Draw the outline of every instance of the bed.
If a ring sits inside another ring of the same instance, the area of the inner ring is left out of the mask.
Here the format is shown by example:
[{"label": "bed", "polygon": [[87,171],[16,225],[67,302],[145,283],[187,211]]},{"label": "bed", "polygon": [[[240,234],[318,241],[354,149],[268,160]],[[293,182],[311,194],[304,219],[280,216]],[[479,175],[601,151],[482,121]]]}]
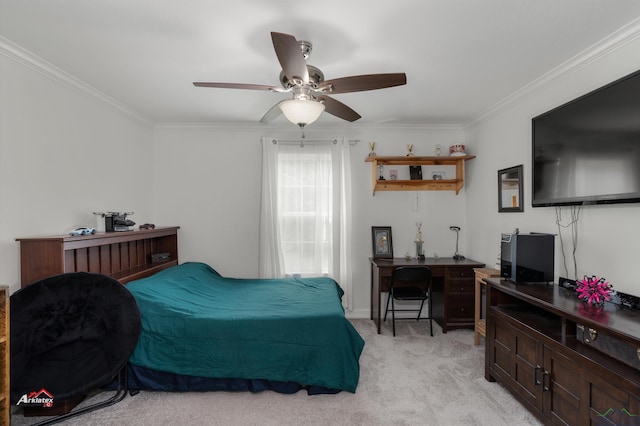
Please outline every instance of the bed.
[{"label": "bed", "polygon": [[359,377],[359,359],[365,342],[345,316],[341,303],[342,289],[331,278],[241,279],[223,277],[205,263],[189,262],[166,269],[152,276],[128,283],[127,288],[133,295],[138,305],[142,321],[142,332],[128,364],[128,381],[130,389],[177,391],[246,390],[255,392],[269,389],[290,394],[305,388],[309,394],[355,392]]}]

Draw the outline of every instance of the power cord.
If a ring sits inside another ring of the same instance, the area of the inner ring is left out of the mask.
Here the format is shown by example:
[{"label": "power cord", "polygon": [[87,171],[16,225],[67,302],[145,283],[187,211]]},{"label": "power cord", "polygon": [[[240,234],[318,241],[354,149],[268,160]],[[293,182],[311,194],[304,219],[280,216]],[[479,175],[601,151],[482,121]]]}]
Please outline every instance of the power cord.
[{"label": "power cord", "polygon": [[571,219],[569,223],[565,225],[562,224],[562,207],[557,206],[555,209],[556,211],[556,224],[558,228],[558,232],[562,254],[565,273],[568,276],[567,262],[565,254],[564,242],[562,234],[562,228],[569,229],[571,233],[572,253],[574,272],[574,279],[577,280],[577,261],[576,254],[578,243],[578,226],[579,218],[582,206],[570,206],[570,215]]}]

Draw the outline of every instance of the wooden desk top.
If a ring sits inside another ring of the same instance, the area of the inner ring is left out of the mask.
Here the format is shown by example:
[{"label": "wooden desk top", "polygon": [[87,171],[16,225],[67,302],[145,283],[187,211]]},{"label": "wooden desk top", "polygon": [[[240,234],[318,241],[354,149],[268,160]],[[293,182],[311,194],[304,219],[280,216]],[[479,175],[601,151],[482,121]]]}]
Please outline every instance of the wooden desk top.
[{"label": "wooden desk top", "polygon": [[484,266],[485,264],[469,259],[455,260],[451,257],[441,257],[437,258],[427,258],[420,260],[415,258],[407,259],[403,258],[383,259],[379,259],[369,258],[370,262],[380,268],[385,267],[408,266],[423,265],[431,267],[466,267],[479,268]]}]

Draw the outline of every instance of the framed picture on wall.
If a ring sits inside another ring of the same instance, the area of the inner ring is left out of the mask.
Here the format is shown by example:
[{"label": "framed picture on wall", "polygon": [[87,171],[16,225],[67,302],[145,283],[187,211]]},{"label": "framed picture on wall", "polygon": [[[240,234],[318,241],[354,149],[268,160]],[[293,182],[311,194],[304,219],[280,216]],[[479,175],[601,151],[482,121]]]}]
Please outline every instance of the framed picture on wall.
[{"label": "framed picture on wall", "polygon": [[504,169],[498,171],[498,212],[524,212],[523,199],[523,165],[519,165],[510,168]]},{"label": "framed picture on wall", "polygon": [[384,258],[393,258],[392,231],[390,226],[385,226],[381,227],[377,226],[372,226],[372,240],[373,256],[375,259]]}]

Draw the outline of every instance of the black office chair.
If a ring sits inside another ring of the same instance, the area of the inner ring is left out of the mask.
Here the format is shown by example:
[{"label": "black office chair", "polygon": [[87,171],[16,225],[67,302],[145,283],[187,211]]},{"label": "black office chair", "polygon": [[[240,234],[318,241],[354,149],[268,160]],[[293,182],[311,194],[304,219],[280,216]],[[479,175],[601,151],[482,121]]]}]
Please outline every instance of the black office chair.
[{"label": "black office chair", "polygon": [[[421,318],[421,312],[425,302],[428,300],[429,316],[423,319],[429,319],[430,323],[430,335],[433,336],[432,310],[431,281],[432,273],[430,268],[426,266],[399,266],[394,269],[390,283],[389,291],[384,318],[385,322],[389,308],[389,302],[391,302],[391,306],[393,329],[393,334],[395,337],[395,311],[403,311],[418,312],[417,321]],[[421,301],[420,305],[418,309],[395,309],[395,300],[408,301]]]}]

